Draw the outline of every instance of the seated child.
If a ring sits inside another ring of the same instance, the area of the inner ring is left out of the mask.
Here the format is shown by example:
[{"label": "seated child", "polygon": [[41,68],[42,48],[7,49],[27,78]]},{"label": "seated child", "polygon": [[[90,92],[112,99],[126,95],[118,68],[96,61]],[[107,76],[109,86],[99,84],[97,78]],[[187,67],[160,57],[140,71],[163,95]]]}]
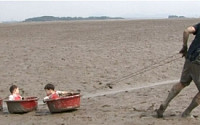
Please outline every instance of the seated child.
[{"label": "seated child", "polygon": [[10,88],[11,95],[9,96],[9,100],[22,100],[22,98],[19,93],[19,89],[16,85],[12,85]]},{"label": "seated child", "polygon": [[61,96],[59,95],[68,95],[73,94],[71,92],[63,91],[56,91],[54,90],[55,88],[53,84],[47,84],[47,86],[46,84],[44,88],[47,95],[43,100],[44,102],[50,99],[57,99]]}]

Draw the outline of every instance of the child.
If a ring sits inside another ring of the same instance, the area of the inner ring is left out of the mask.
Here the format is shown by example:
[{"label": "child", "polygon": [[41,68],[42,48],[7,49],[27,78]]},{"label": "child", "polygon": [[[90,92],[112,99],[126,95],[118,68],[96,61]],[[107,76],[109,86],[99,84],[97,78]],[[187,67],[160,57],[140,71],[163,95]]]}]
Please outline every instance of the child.
[{"label": "child", "polygon": [[54,90],[55,88],[53,84],[47,84],[47,86],[46,84],[44,88],[47,95],[43,100],[44,102],[50,99],[57,99],[61,96],[59,95],[70,95],[74,93],[63,91],[56,91]]},{"label": "child", "polygon": [[12,85],[9,90],[10,90],[11,94],[9,97],[9,100],[13,101],[14,100],[22,100],[22,98],[19,93],[19,89],[16,85]]}]

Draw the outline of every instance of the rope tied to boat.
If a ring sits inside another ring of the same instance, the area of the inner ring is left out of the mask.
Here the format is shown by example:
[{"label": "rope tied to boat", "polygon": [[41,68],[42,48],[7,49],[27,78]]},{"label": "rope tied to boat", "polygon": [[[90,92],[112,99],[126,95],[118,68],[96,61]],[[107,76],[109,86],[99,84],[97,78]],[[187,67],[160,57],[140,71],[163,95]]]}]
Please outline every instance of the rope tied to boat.
[{"label": "rope tied to boat", "polygon": [[124,76],[118,79],[111,82],[107,83],[107,85],[110,85],[114,83],[118,83],[120,82],[128,79],[142,74],[146,72],[157,68],[170,63],[180,59],[182,58],[179,54],[175,53],[177,54],[174,54],[170,56],[166,57],[166,58],[159,61],[157,61],[152,64],[145,67],[137,71]]}]

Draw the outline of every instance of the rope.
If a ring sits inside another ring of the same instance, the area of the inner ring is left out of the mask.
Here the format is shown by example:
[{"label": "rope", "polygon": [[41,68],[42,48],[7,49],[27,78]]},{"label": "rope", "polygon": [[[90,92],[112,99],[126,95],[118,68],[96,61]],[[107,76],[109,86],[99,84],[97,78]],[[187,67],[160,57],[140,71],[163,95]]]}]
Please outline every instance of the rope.
[{"label": "rope", "polygon": [[137,76],[138,75],[142,74],[146,72],[157,68],[164,65],[168,64],[181,58],[180,56],[176,57],[177,55],[178,54],[173,54],[175,55],[172,55],[164,59],[159,61],[160,62],[156,62],[151,65],[145,67],[135,72],[128,75],[124,76],[119,79],[113,81],[109,83],[106,84],[109,84],[118,83],[125,80],[130,78],[133,77]]}]

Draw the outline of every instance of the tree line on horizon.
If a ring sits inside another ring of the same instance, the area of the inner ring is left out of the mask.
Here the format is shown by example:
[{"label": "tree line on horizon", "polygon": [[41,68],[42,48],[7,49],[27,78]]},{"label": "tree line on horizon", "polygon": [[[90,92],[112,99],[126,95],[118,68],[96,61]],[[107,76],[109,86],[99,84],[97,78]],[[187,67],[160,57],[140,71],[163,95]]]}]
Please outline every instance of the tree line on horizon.
[{"label": "tree line on horizon", "polygon": [[64,21],[79,20],[99,20],[114,19],[123,19],[125,18],[117,17],[112,17],[102,16],[98,17],[92,16],[84,18],[85,17],[61,17],[47,16],[42,16],[40,17],[35,17],[26,19],[22,22],[31,22],[46,21]]},{"label": "tree line on horizon", "polygon": [[173,15],[169,15],[168,17],[169,19],[180,18],[187,18],[185,16],[181,16]]}]

